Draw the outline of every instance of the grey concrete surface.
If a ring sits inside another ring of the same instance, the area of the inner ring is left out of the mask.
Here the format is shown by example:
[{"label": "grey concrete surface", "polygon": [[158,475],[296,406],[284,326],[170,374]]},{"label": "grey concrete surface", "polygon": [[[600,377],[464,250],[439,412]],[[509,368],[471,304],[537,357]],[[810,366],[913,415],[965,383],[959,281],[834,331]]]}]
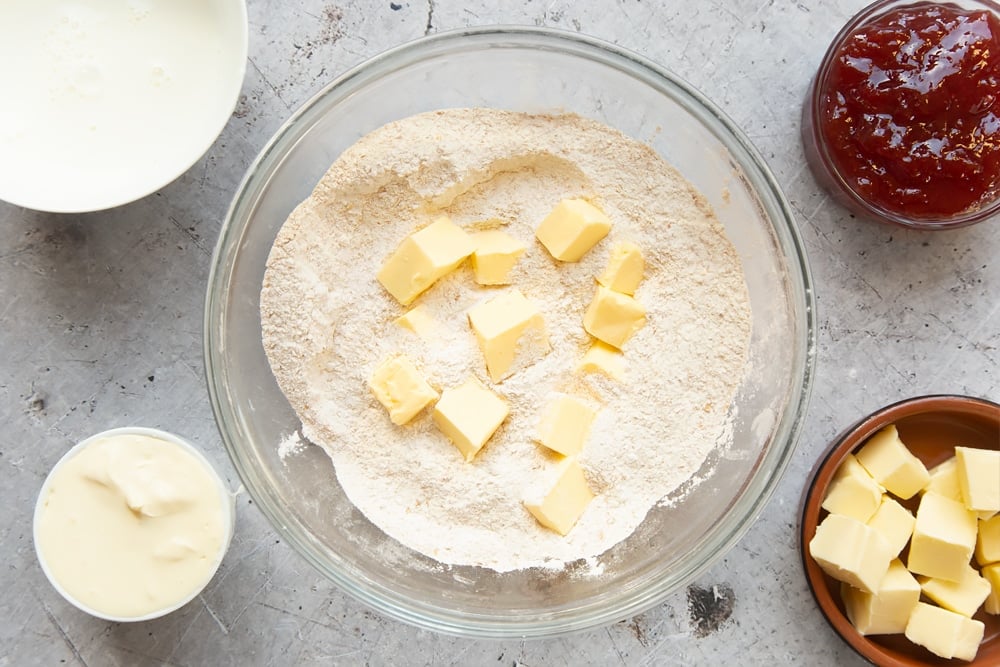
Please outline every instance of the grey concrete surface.
[{"label": "grey concrete surface", "polygon": [[[818,454],[838,431],[866,412],[898,399],[925,393],[954,392],[997,398],[1000,393],[1000,219],[946,234],[908,232],[854,219],[821,193],[805,165],[798,138],[800,100],[830,38],[864,0],[789,2],[782,0],[527,0],[499,4],[486,0],[250,0],[250,58],[242,99],[220,139],[189,172],[161,191],[132,205],[89,215],[47,215],[0,203],[0,486],[4,510],[0,518],[0,665],[492,665],[538,667],[543,665],[862,664],[823,621],[807,589],[799,559],[795,532],[801,487]],[[239,501],[236,538],[217,576],[202,595],[169,617],[141,624],[114,624],[90,618],[66,604],[46,582],[33,552],[30,511],[48,469],[72,443],[98,430],[137,423],[178,432],[198,443],[235,486],[238,482],[222,447],[207,399],[201,350],[203,296],[213,245],[231,196],[250,161],[289,113],[342,71],[392,46],[439,30],[493,23],[545,25],[586,33],[643,53],[698,86],[742,127],[770,163],[794,208],[816,279],[820,327],[816,382],[806,424],[792,463],[768,508],[744,539],[693,585],[648,612],[607,628],[549,641],[473,641],[441,636],[382,618],[335,588],[279,540],[245,494]]]}]

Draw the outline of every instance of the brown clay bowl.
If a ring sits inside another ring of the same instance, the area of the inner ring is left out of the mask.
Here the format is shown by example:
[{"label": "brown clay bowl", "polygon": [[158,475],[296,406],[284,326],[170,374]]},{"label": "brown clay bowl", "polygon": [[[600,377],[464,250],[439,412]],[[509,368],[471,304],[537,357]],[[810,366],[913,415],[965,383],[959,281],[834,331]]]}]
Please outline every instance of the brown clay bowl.
[{"label": "brown clay bowl", "polygon": [[[942,659],[906,639],[902,634],[864,636],[855,630],[846,615],[839,591],[841,584],[824,573],[808,554],[808,544],[827,512],[820,507],[835,471],[847,454],[854,452],[872,435],[885,426],[895,423],[901,438],[911,451],[930,468],[950,458],[956,445],[998,450],[1000,446],[1000,405],[984,399],[951,395],[932,395],[904,400],[879,410],[855,423],[838,436],[818,462],[804,490],[800,518],[800,550],[808,583],[821,610],[835,631],[859,654],[876,665],[888,667],[911,667],[917,665],[972,665],[978,667],[997,667],[1000,663],[1000,616],[989,615],[980,610],[974,618],[985,623],[985,634],[976,659],[972,662]],[[901,503],[914,511],[917,498]],[[906,549],[902,555],[905,564]]]}]

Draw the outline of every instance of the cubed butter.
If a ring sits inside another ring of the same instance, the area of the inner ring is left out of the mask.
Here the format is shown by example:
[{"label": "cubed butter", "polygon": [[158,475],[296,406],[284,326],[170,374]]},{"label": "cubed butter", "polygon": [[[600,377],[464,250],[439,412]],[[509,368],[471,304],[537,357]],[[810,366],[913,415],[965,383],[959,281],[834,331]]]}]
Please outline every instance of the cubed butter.
[{"label": "cubed butter", "polygon": [[957,446],[955,450],[959,483],[964,503],[971,510],[987,512],[1000,512],[1000,450],[988,450]]},{"label": "cubed butter", "polygon": [[884,538],[893,554],[898,556],[910,539],[915,522],[913,514],[888,495],[884,495],[877,510],[867,522],[869,526],[877,531]]},{"label": "cubed butter", "polygon": [[598,285],[595,295],[584,316],[584,327],[586,331],[599,340],[620,349],[631,336],[644,326],[646,321],[645,308],[632,297]]},{"label": "cubed butter", "polygon": [[540,524],[565,536],[581,517],[594,496],[588,484],[583,470],[575,458],[569,457],[558,464],[555,482],[541,500],[528,498],[524,500],[524,505]]},{"label": "cubed butter", "polygon": [[987,520],[980,520],[978,524],[978,530],[976,547],[974,552],[976,560],[981,566],[983,566],[1000,561],[1000,515],[996,515]]},{"label": "cubed butter", "polygon": [[476,282],[482,285],[502,285],[510,283],[509,274],[518,260],[526,252],[526,246],[521,242],[500,230],[487,230],[471,235],[475,245],[475,249],[472,255],[471,262]]},{"label": "cubed butter", "polygon": [[952,457],[929,470],[930,480],[921,493],[935,493],[959,502],[963,501],[959,484],[956,457]]},{"label": "cubed butter", "polygon": [[387,359],[377,366],[370,380],[369,385],[376,398],[388,412],[390,419],[394,424],[400,425],[409,421],[428,404],[438,398],[438,393],[432,388],[414,365],[407,357],[401,355]]},{"label": "cubed butter", "polygon": [[890,564],[875,593],[864,592],[845,583],[841,583],[841,593],[847,615],[854,627],[863,635],[895,634],[904,632],[911,613],[919,600],[921,591],[919,583],[898,559],[894,559]]},{"label": "cubed butter", "polygon": [[465,460],[471,462],[508,415],[509,409],[505,400],[491,391],[474,378],[470,378],[462,385],[444,390],[431,415],[438,427],[460,451]]},{"label": "cubed butter", "polygon": [[861,522],[867,522],[875,513],[881,505],[884,490],[858,462],[854,455],[850,454],[842,461],[835,473],[821,506],[829,512],[849,516]]},{"label": "cubed butter", "polygon": [[430,315],[427,307],[421,304],[416,306],[397,318],[395,319],[395,323],[405,329],[423,338],[427,338],[431,336],[437,326],[434,318]]},{"label": "cubed butter", "polygon": [[994,615],[1000,615],[1000,563],[995,563],[990,565],[983,567],[981,571],[983,578],[989,582],[991,586],[991,592],[984,603],[984,610],[988,613]]},{"label": "cubed butter", "polygon": [[403,305],[408,305],[420,294],[442,277],[453,270],[475,251],[475,245],[471,237],[463,230],[451,222],[449,218],[442,216],[429,225],[406,237],[395,251],[382,266],[376,277],[386,290]]},{"label": "cubed butter", "polygon": [[555,259],[567,262],[575,262],[580,260],[586,252],[609,233],[611,226],[610,220],[600,209],[584,199],[563,199],[540,224],[536,230],[536,237]]},{"label": "cubed butter", "polygon": [[930,478],[928,471],[921,461],[909,451],[899,437],[895,425],[888,425],[871,437],[857,453],[857,459],[870,474],[891,493],[903,499],[908,499],[925,487]]},{"label": "cubed butter", "polygon": [[919,504],[910,545],[907,567],[914,573],[955,582],[962,580],[973,553],[977,535],[977,520],[975,514],[958,502],[937,494],[929,493],[923,495]]},{"label": "cubed butter", "polygon": [[623,242],[613,246],[605,271],[597,279],[600,284],[607,288],[617,292],[633,296],[643,277],[645,265],[643,256],[639,247],[632,242]]},{"label": "cubed butter", "polygon": [[493,382],[499,382],[551,351],[542,316],[536,305],[515,288],[469,309],[468,318],[484,356],[488,373]]},{"label": "cubed butter", "polygon": [[537,429],[537,441],[547,448],[564,456],[575,456],[582,451],[592,424],[597,412],[585,403],[575,397],[563,395],[558,397],[547,406]]},{"label": "cubed butter", "polygon": [[918,601],[905,628],[905,636],[914,643],[924,647],[934,654],[946,659],[957,658],[968,661],[974,660],[985,631],[985,625],[981,622],[933,605]]},{"label": "cubed butter", "polygon": [[584,355],[578,366],[579,370],[586,373],[598,372],[618,381],[624,380],[625,375],[625,362],[623,353],[618,349],[599,340],[595,340],[591,346]]},{"label": "cubed butter", "polygon": [[874,530],[865,524],[850,517],[837,514],[829,514],[818,527],[809,544],[810,555],[825,572],[834,578],[869,593],[875,593],[885,575],[894,556],[883,538]]},{"label": "cubed butter", "polygon": [[959,581],[948,581],[931,577],[919,576],[918,580],[924,595],[944,608],[971,618],[987,598],[991,591],[990,583],[980,576],[979,572],[967,564],[962,577]]}]

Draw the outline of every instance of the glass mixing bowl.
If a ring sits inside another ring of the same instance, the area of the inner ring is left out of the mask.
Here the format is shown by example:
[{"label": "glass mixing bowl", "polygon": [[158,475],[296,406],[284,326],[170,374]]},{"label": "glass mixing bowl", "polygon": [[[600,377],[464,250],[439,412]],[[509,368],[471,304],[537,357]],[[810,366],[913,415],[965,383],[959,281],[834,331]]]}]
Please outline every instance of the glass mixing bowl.
[{"label": "glass mixing bowl", "polygon": [[[483,28],[444,33],[393,49],[344,74],[302,107],[280,129],[249,170],[233,202],[218,240],[208,287],[205,326],[205,352],[210,396],[225,446],[254,501],[286,542],[344,590],[386,615],[427,628],[462,635],[501,637],[549,636],[614,622],[648,609],[704,571],[745,533],[768,499],[791,456],[807,402],[816,347],[813,297],[805,255],[788,205],[761,157],[735,125],[701,94],[663,68],[615,46],[570,33],[530,28]],[[278,443],[298,429],[300,423],[274,381],[262,346],[259,299],[266,259],[280,226],[345,148],[386,122],[435,108],[481,106],[534,112],[569,111],[601,121],[647,143],[671,163],[710,200],[743,262],[753,313],[750,361],[733,406],[733,441],[712,454],[699,472],[705,480],[677,491],[675,501],[653,509],[634,534],[599,557],[597,569],[581,563],[560,570],[533,569],[502,573],[475,567],[445,567],[387,537],[354,508],[341,489],[327,455],[318,446],[281,458]]]}]

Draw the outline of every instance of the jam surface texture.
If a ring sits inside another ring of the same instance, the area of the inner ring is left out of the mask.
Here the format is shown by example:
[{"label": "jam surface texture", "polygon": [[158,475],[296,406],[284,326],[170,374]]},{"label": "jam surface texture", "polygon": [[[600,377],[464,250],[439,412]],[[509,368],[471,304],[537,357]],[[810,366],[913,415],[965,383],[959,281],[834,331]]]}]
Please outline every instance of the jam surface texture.
[{"label": "jam surface texture", "polygon": [[859,27],[838,49],[818,98],[820,130],[824,135],[832,161],[851,189],[871,204],[893,213],[914,218],[943,218],[975,210],[1000,195],[1000,18],[987,11],[967,11],[951,5],[924,3],[894,9]]}]

